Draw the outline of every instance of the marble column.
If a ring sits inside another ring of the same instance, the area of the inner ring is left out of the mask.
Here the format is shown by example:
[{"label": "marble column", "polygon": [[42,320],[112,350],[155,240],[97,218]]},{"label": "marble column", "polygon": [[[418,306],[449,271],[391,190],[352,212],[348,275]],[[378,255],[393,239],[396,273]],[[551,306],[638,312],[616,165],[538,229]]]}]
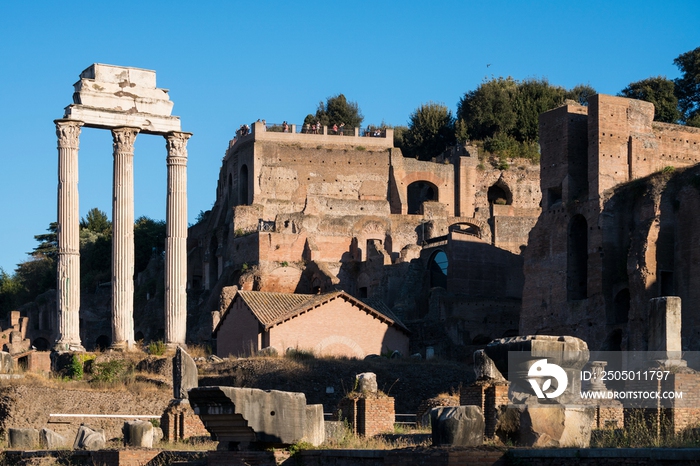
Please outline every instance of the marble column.
[{"label": "marble column", "polygon": [[57,239],[58,246],[57,265],[57,295],[58,333],[54,348],[58,351],[85,351],[81,344],[79,322],[80,294],[79,218],[78,173],[78,158],[79,136],[84,122],[72,120],[55,120],[58,143],[58,186]]},{"label": "marble column", "polygon": [[172,132],[165,136],[167,152],[167,192],[165,266],[165,343],[170,346],[184,345],[186,337],[187,310],[186,293],[187,269],[186,243],[187,233],[187,153],[186,144],[192,133]]},{"label": "marble column", "polygon": [[114,162],[113,177],[113,208],[112,212],[113,232],[112,263],[112,348],[123,350],[128,349],[133,345],[134,337],[133,305],[134,285],[134,181],[133,167],[134,142],[139,130],[135,128],[123,127],[112,129]]}]

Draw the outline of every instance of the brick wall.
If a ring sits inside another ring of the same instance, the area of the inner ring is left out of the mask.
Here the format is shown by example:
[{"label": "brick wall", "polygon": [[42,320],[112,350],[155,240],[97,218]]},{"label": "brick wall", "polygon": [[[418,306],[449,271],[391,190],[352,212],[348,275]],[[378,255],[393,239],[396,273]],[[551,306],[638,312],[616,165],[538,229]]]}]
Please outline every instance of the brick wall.
[{"label": "brick wall", "polygon": [[508,397],[508,383],[493,384],[489,383],[476,383],[462,388],[460,395],[460,406],[472,405],[480,407],[484,415],[485,423],[485,430],[484,435],[488,438],[494,438],[498,415],[500,408],[509,404]]},{"label": "brick wall", "polygon": [[92,463],[97,465],[108,466],[142,466],[150,463],[161,452],[157,450],[151,450],[139,449],[137,450],[108,450],[96,451],[92,453]]},{"label": "brick wall", "polygon": [[189,403],[185,400],[174,400],[167,408],[161,418],[161,427],[165,440],[172,442],[179,441],[192,437],[209,437],[210,435],[198,415],[195,414]]},{"label": "brick wall", "polygon": [[394,428],[395,417],[394,398],[383,396],[368,396],[355,399],[345,398],[340,401],[339,406],[342,420],[347,421],[354,434],[369,437],[382,433],[393,432]]}]

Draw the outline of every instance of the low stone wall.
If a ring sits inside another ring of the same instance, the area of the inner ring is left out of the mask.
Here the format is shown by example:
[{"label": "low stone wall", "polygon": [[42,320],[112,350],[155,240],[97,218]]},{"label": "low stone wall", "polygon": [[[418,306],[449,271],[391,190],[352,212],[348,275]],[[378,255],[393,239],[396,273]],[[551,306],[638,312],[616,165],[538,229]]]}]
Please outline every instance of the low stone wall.
[{"label": "low stone wall", "polygon": [[308,466],[410,466],[419,464],[425,466],[513,466],[525,464],[535,466],[558,466],[562,464],[620,466],[618,465],[649,466],[661,464],[686,465],[695,465],[700,457],[700,448],[678,449],[664,448],[642,449],[507,449],[491,447],[469,448],[432,448],[419,447],[394,450],[305,450],[292,457],[285,450],[240,452],[218,451],[166,451],[137,449],[127,450],[104,450],[95,452],[81,451],[0,451],[0,464],[39,464],[43,458],[59,458],[71,464],[98,464],[106,466],[138,466],[146,464],[172,464],[179,462],[212,466],[246,465],[267,466],[294,466],[300,464]]}]

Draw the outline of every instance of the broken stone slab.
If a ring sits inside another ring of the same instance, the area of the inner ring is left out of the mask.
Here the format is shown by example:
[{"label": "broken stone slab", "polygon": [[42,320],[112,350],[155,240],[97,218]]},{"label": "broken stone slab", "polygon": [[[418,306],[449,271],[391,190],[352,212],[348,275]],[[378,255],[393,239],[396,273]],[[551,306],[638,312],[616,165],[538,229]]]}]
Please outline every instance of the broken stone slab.
[{"label": "broken stone slab", "polygon": [[152,448],[154,441],[154,428],[151,422],[139,420],[125,422],[122,429],[124,441],[124,444],[134,447],[139,447]]},{"label": "broken stone slab", "polygon": [[285,446],[299,442],[304,438],[306,419],[306,399],[304,394],[271,390],[215,386],[192,388],[189,393],[190,403],[208,430],[219,442],[217,450],[235,450],[245,448],[252,443],[274,446]]},{"label": "broken stone slab", "polygon": [[357,389],[360,393],[378,393],[378,387],[376,374],[371,372],[366,372],[356,375]]},{"label": "broken stone slab", "polygon": [[488,381],[501,382],[505,380],[503,376],[499,371],[494,362],[488,357],[483,349],[479,349],[473,353],[474,369],[477,381]]},{"label": "broken stone slab", "polygon": [[36,449],[39,444],[39,430],[32,428],[9,428],[9,445],[11,449],[24,450],[29,450]]},{"label": "broken stone slab", "polygon": [[79,428],[73,445],[73,449],[91,450],[99,450],[104,448],[106,443],[105,435],[103,429],[94,429],[83,424]]},{"label": "broken stone slab", "polygon": [[306,405],[306,417],[304,431],[304,441],[316,446],[321,445],[325,440],[325,428],[323,410],[323,404]]},{"label": "broken stone slab", "polygon": [[511,442],[524,447],[540,447],[544,448],[559,447],[571,447],[588,448],[590,444],[591,431],[595,415],[595,406],[566,406],[559,404],[548,405],[526,404],[508,405],[499,418],[496,430],[497,435],[503,443]]},{"label": "broken stone slab", "polygon": [[[499,372],[510,381],[509,392],[509,399],[515,403],[524,403],[531,397],[535,397],[535,392],[532,385],[530,370],[537,364],[544,366],[557,366],[566,373],[566,381],[565,392],[557,396],[553,402],[567,402],[578,398],[581,386],[580,371],[587,363],[590,355],[586,342],[575,337],[568,336],[531,335],[498,339],[491,342],[485,348],[485,353],[494,363]],[[534,380],[541,384],[547,383],[544,377]]]},{"label": "broken stone slab", "polygon": [[484,440],[485,420],[480,408],[476,406],[461,406],[457,407],[441,407],[433,408],[430,412],[433,446],[461,446],[468,447],[481,446]]},{"label": "broken stone slab", "polygon": [[173,358],[173,390],[175,399],[187,399],[189,390],[198,386],[198,370],[194,360],[182,347],[178,347]]},{"label": "broken stone slab", "polygon": [[51,430],[43,427],[39,433],[39,442],[42,448],[49,450],[62,448],[68,445],[68,440],[63,436]]}]

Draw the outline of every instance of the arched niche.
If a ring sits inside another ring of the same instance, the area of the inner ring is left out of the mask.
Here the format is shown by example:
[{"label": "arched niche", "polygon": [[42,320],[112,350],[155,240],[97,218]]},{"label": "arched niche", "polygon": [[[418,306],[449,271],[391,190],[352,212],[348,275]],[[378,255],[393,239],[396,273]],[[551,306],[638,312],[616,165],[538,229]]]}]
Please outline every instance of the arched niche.
[{"label": "arched niche", "polygon": [[506,183],[501,180],[499,180],[490,187],[487,192],[487,197],[489,204],[506,205],[511,205],[513,201],[511,190],[509,188]]},{"label": "arched niche", "polygon": [[421,180],[420,181],[416,181],[408,185],[407,190],[407,194],[408,214],[420,214],[422,204],[426,201],[438,201],[438,189],[436,185],[427,181]]}]

